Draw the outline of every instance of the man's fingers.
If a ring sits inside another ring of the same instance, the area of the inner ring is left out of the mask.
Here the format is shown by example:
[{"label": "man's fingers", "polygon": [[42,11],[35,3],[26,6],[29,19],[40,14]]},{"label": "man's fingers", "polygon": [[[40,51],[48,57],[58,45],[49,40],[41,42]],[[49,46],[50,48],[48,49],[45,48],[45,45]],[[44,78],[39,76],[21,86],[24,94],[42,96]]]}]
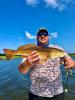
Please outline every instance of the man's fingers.
[{"label": "man's fingers", "polygon": [[64,65],[71,66],[75,63],[74,62],[69,60],[67,61],[66,61]]},{"label": "man's fingers", "polygon": [[40,58],[38,57],[34,59],[32,59],[32,63],[38,63],[40,60]]},{"label": "man's fingers", "polygon": [[29,58],[33,59],[39,57],[39,53],[36,53]]},{"label": "man's fingers", "polygon": [[31,56],[37,53],[37,51],[32,51],[31,54]]},{"label": "man's fingers", "polygon": [[66,61],[65,64],[66,65],[70,65],[70,62]]},{"label": "man's fingers", "polygon": [[65,68],[72,68],[73,64],[74,63],[68,62],[69,63],[66,62],[65,64]]},{"label": "man's fingers", "polygon": [[39,53],[36,51],[32,51],[34,52],[31,52],[30,58],[33,59],[39,57]]},{"label": "man's fingers", "polygon": [[72,57],[68,57],[66,58],[65,59],[65,64],[64,62],[65,68],[70,68],[74,66],[74,61],[70,58]]}]

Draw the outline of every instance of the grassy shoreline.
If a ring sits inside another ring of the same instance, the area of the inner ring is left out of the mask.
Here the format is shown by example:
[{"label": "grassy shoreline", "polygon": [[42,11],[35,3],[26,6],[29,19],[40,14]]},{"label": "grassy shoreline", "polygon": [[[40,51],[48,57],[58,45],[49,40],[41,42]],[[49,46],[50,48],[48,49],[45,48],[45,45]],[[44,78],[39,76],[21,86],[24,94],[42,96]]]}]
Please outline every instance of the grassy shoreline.
[{"label": "grassy shoreline", "polygon": [[[0,60],[6,60],[6,55],[4,54],[0,54]],[[14,57],[14,58],[18,58],[21,57],[17,55],[15,56]]]},{"label": "grassy shoreline", "polygon": [[4,54],[0,54],[0,60],[6,60],[6,55]]},{"label": "grassy shoreline", "polygon": [[75,54],[68,54],[71,56],[75,56]]}]

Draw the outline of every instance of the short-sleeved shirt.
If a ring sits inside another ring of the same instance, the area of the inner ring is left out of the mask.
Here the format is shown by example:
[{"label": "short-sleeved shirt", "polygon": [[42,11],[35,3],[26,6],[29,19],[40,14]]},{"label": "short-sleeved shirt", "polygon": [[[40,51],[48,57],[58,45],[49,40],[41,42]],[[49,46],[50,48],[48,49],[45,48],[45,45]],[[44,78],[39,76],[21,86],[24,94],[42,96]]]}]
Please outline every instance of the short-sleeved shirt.
[{"label": "short-sleeved shirt", "polygon": [[[43,64],[37,64],[32,67],[31,70],[30,74],[31,82],[30,92],[36,95],[44,97],[54,97],[52,96],[57,95],[63,92],[62,77],[61,71],[60,68],[60,61],[61,61],[60,57],[58,58],[53,58],[55,59],[48,58],[46,62]],[[64,50],[62,48],[55,45],[49,45],[49,47],[54,48],[58,48],[56,49]],[[65,56],[70,56],[66,53],[65,51]]]}]

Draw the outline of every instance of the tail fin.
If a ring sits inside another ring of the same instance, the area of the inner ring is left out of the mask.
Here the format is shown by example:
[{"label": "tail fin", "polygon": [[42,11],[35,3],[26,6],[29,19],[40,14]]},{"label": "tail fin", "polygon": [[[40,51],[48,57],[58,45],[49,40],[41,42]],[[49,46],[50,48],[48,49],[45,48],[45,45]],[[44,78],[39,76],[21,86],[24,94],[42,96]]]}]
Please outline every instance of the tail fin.
[{"label": "tail fin", "polygon": [[6,56],[7,61],[8,60],[12,59],[13,55],[12,50],[8,49],[3,49],[4,52]]}]

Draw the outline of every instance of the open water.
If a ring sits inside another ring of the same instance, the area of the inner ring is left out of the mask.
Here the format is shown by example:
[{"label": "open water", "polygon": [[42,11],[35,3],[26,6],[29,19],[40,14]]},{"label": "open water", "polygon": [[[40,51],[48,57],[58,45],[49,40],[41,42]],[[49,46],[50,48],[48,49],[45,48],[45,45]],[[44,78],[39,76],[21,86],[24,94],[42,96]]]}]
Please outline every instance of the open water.
[{"label": "open water", "polygon": [[[30,87],[31,81],[30,83],[29,73],[25,74],[21,74],[18,70],[18,66],[22,59],[21,59],[17,58],[19,59],[8,60],[10,61],[4,60],[0,60],[0,100],[28,100],[28,92]],[[69,77],[69,78],[68,91],[69,89],[68,93],[65,93],[65,100],[75,100],[75,67],[73,70],[73,76]],[[66,80],[64,67],[62,65],[61,69],[62,73],[63,85],[65,89],[66,84]],[[75,60],[75,57],[72,58]]]}]

